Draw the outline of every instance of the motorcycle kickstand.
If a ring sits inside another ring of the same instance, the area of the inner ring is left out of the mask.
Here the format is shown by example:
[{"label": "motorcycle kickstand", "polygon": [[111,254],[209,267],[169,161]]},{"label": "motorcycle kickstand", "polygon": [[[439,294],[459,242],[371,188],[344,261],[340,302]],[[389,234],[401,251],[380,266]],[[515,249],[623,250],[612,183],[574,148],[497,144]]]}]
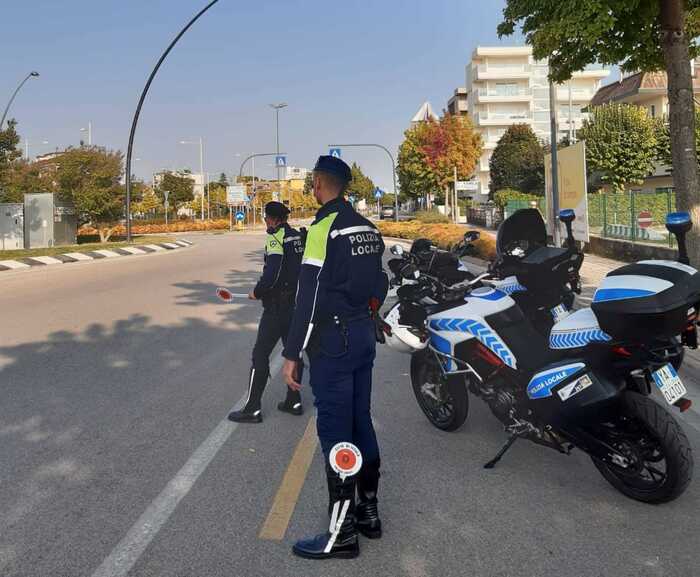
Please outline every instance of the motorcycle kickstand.
[{"label": "motorcycle kickstand", "polygon": [[512,434],[504,445],[499,451],[494,458],[484,465],[484,469],[493,469],[496,465],[519,437],[517,434]]}]

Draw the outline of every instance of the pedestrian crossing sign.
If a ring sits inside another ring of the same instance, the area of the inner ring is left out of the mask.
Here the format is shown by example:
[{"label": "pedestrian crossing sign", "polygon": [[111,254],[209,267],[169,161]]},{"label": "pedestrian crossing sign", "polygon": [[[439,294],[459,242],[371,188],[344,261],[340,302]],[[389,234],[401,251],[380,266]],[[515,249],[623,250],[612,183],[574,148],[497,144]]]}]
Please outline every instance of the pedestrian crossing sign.
[{"label": "pedestrian crossing sign", "polygon": [[341,149],[339,148],[331,148],[329,152],[329,155],[336,158],[341,158]]}]

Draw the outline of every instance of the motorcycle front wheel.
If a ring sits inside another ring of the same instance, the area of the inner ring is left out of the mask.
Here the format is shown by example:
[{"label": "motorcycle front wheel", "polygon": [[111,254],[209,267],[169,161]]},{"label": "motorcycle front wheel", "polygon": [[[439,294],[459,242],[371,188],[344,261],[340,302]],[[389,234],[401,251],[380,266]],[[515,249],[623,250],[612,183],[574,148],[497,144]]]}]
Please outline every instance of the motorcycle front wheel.
[{"label": "motorcycle front wheel", "polygon": [[468,415],[469,403],[468,392],[464,375],[455,375],[446,377],[443,373],[433,352],[427,349],[411,355],[411,379],[413,391],[419,406],[433,426],[444,431],[454,431],[461,427]]},{"label": "motorcycle front wheel", "polygon": [[684,492],[691,480],[693,469],[693,458],[689,441],[680,426],[670,413],[649,397],[627,390],[622,400],[622,413],[615,422],[602,424],[596,432],[603,440],[625,456],[626,462],[624,466],[592,457],[593,462],[605,479],[625,495],[639,501],[650,503],[662,503],[674,500]]}]

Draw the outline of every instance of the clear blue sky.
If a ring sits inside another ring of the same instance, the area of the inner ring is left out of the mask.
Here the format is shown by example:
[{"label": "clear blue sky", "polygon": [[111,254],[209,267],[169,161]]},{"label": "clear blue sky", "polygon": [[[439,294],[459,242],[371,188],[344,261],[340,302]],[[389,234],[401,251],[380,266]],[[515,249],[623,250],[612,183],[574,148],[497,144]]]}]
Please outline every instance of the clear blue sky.
[{"label": "clear blue sky", "polygon": [[[188,167],[198,172],[198,148],[178,144],[178,140],[205,137],[206,172],[237,172],[240,160],[234,154],[275,150],[275,125],[269,102],[286,101],[290,106],[280,113],[281,148],[289,153],[289,164],[310,167],[331,141],[379,142],[396,151],[411,117],[426,98],[440,112],[456,87],[465,85],[465,65],[476,44],[500,44],[495,32],[504,2],[473,0],[344,0],[339,2],[310,0],[221,0],[180,41],[157,76],[143,110],[135,147],[135,174],[148,180],[155,169]],[[20,134],[31,142],[31,155],[80,142],[80,128],[93,121],[93,143],[125,151],[131,117],[147,75],[169,40],[207,0],[27,0],[3,5],[3,31],[0,49],[0,105],[4,105],[17,82],[29,71],[36,68],[42,77],[29,81],[10,112],[18,121]],[[368,175],[388,191],[392,188],[388,160],[378,152],[345,150],[343,158],[358,161]],[[272,176],[273,169],[257,163],[264,176]],[[504,40],[503,44],[515,44],[517,38]]]}]

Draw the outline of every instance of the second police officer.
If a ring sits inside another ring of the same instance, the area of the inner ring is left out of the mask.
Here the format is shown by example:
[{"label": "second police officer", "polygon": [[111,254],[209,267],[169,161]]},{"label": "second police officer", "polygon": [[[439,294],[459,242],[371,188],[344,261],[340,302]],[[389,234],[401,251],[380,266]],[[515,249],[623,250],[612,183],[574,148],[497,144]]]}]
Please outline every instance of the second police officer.
[{"label": "second police officer", "polygon": [[[243,409],[229,413],[228,419],[235,422],[256,423],[262,422],[261,399],[270,374],[269,357],[280,338],[285,344],[293,313],[295,297],[304,244],[302,234],[287,223],[289,209],[280,202],[273,201],[265,204],[265,220],[268,235],[265,250],[265,261],[262,275],[255,287],[249,294],[249,299],[262,301],[263,310],[253,351],[247,398]],[[288,387],[285,401],[279,402],[278,409],[296,415],[303,414],[300,392]]]},{"label": "second police officer", "polygon": [[[286,360],[282,371],[289,387],[300,389],[299,370],[302,352],[306,350],[310,363],[310,380],[317,410],[317,431],[325,459],[331,520],[329,531],[308,539],[298,541],[293,548],[294,553],[305,558],[352,557],[359,555],[358,531],[370,538],[381,537],[381,525],[377,510],[377,495],[380,459],[377,441],[371,418],[371,382],[376,343],[375,323],[372,317],[386,296],[388,281],[382,268],[383,240],[375,226],[356,212],[343,196],[351,177],[350,168],[341,159],[322,155],[313,170],[314,194],[321,207],[309,229],[300,276],[294,316],[283,354]],[[358,447],[362,457],[362,467],[356,475],[341,477],[330,461],[332,450],[338,443],[350,443]]]}]

